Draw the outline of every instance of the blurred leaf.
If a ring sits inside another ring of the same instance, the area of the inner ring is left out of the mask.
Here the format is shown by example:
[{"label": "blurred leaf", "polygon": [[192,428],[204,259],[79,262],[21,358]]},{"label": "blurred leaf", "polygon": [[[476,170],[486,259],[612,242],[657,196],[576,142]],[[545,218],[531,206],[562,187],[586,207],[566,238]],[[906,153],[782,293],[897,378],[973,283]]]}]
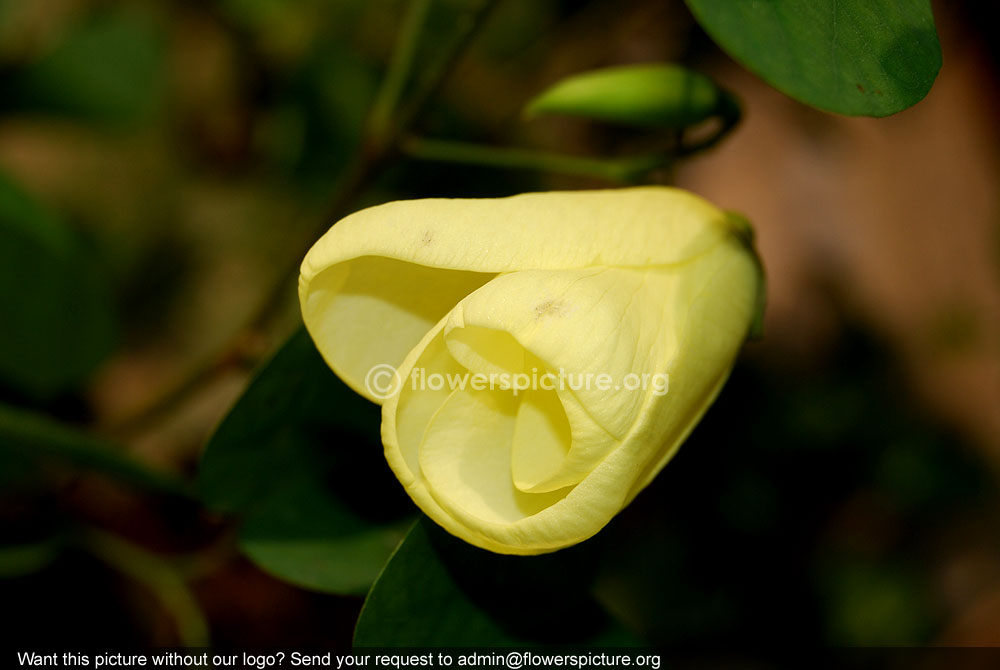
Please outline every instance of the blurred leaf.
[{"label": "blurred leaf", "polygon": [[348,165],[361,140],[363,124],[377,88],[377,69],[358,53],[339,41],[328,41],[315,48],[293,78],[286,99],[275,113],[286,117],[286,122],[273,118],[269,136],[261,139],[278,162],[294,167],[297,176],[318,183],[325,194],[329,186],[329,178]]},{"label": "blurred leaf", "polygon": [[42,542],[9,546],[0,546],[0,579],[20,577],[40,571],[52,563],[58,556],[63,548],[61,540],[50,539]]},{"label": "blurred leaf", "polygon": [[238,23],[241,27],[264,33],[285,30],[290,26],[298,27],[297,33],[302,37],[301,23],[316,24],[323,29],[323,34],[339,36],[358,23],[359,17],[369,4],[366,0],[342,0],[332,3],[322,0],[215,0],[218,6],[228,18]]},{"label": "blurred leaf", "polygon": [[257,27],[264,27],[282,19],[288,14],[290,9],[297,9],[296,5],[300,5],[303,3],[289,2],[285,0],[220,0],[218,4],[226,14],[235,18],[245,25]]},{"label": "blurred leaf", "polygon": [[925,584],[905,566],[883,562],[878,564],[855,560],[842,560],[838,562],[828,559],[832,564],[828,569],[827,586],[830,605],[828,625],[829,644],[854,646],[897,645],[917,645],[926,640],[935,623]]},{"label": "blurred leaf", "polygon": [[0,464],[6,465],[7,459],[25,466],[31,462],[55,462],[102,473],[139,486],[162,492],[181,495],[190,495],[184,484],[166,475],[150,470],[129,458],[113,446],[38,414],[0,404]]},{"label": "blurred leaf", "polygon": [[94,122],[121,123],[133,121],[147,115],[155,108],[163,81],[163,46],[161,37],[150,17],[131,11],[98,13],[72,25],[59,43],[38,61],[15,73],[6,91],[6,97],[15,108],[67,115]]},{"label": "blurred leaf", "polygon": [[637,644],[637,640],[613,621],[587,592],[594,562],[585,545],[548,555],[531,557],[504,556],[483,551],[452,537],[424,517],[413,528],[392,557],[369,594],[357,624],[354,641],[356,646],[475,646],[544,643],[620,645]]},{"label": "blurred leaf", "polygon": [[733,99],[706,76],[677,65],[667,64],[644,64],[606,68],[574,75],[561,80],[533,99],[526,108],[526,114],[533,116],[541,114],[560,114],[578,116],[626,125],[677,128],[692,126],[715,116],[722,116],[733,121],[739,116],[738,106]]},{"label": "blurred leaf", "polygon": [[990,472],[979,463],[967,458],[953,441],[926,426],[920,426],[914,417],[900,417],[887,429],[883,448],[873,459],[870,476],[873,484],[892,505],[907,515],[938,518],[957,513],[964,506],[990,508],[996,491]]},{"label": "blurred leaf", "polygon": [[63,223],[5,177],[0,174],[0,312],[3,316],[3,326],[0,330],[0,380],[34,397],[50,397],[83,381],[112,349],[114,331],[109,290],[101,271],[83,246]]},{"label": "blurred leaf", "polygon": [[364,593],[404,533],[413,509],[382,457],[379,408],[353,392],[330,371],[304,330],[300,330],[263,368],[211,438],[200,469],[200,486],[207,503],[221,511],[245,516],[240,542],[246,555],[268,572],[300,586],[335,593]]},{"label": "blurred leaf", "polygon": [[17,453],[0,447],[0,485],[5,495],[17,494],[29,490],[33,491],[38,489],[41,477],[37,464],[32,462],[31,458],[22,453]]},{"label": "blurred leaf", "polygon": [[926,96],[941,66],[941,53],[929,0],[888,0],[881,2],[860,0],[686,0],[692,12],[711,37],[736,60],[791,97],[824,110],[850,115],[886,116],[908,108]]}]

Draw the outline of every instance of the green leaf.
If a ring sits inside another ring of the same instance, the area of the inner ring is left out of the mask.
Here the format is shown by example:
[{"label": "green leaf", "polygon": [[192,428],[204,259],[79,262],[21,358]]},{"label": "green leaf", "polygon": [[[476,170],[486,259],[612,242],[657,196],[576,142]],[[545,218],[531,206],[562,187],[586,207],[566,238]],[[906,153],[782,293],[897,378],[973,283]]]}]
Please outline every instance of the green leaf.
[{"label": "green leaf", "polygon": [[354,641],[356,646],[464,646],[552,644],[628,645],[638,642],[606,614],[588,592],[594,564],[592,552],[583,545],[549,555],[530,557],[505,556],[483,551],[452,537],[426,518],[420,519],[400,545],[369,594],[357,624]]},{"label": "green leaf", "polygon": [[59,219],[40,205],[0,173],[0,312],[3,316],[3,325],[0,329],[0,382],[36,398],[50,397],[83,381],[113,348],[114,332],[110,291],[101,269],[85,247]]},{"label": "green leaf", "polygon": [[885,116],[904,110],[921,100],[928,92],[941,66],[941,53],[929,0],[766,0],[686,0],[689,7],[700,24],[727,53],[782,92],[802,102],[824,110],[849,115]]},{"label": "green leaf", "polygon": [[[36,478],[38,465],[60,465],[99,472],[143,488],[188,497],[191,493],[183,482],[149,469],[129,458],[118,448],[36,413],[0,404],[0,468],[14,464],[22,476]],[[0,480],[7,487],[7,471]]]},{"label": "green leaf", "polygon": [[39,60],[15,73],[5,92],[8,103],[17,109],[48,112],[100,123],[125,123],[134,121],[151,113],[158,103],[163,81],[163,40],[151,18],[135,11],[98,12],[71,26],[60,42]]},{"label": "green leaf", "polygon": [[340,594],[365,593],[411,521],[414,509],[383,459],[379,433],[380,409],[350,390],[330,370],[303,329],[299,331],[263,368],[211,438],[199,474],[203,497],[217,510],[245,517],[240,540],[244,553],[265,571],[302,587]]},{"label": "green leaf", "polygon": [[574,75],[561,80],[533,99],[526,108],[526,115],[555,114],[578,116],[626,125],[677,128],[692,126],[715,116],[724,117],[730,124],[739,117],[738,105],[708,77],[677,65],[667,64],[642,64],[606,68]]}]

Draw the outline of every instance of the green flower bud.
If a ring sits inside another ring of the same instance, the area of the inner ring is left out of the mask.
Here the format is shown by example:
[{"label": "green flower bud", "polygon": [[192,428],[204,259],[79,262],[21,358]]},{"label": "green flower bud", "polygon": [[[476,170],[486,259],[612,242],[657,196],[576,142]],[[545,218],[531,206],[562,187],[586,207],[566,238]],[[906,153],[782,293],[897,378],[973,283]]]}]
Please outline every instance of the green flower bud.
[{"label": "green flower bud", "polygon": [[686,128],[716,116],[732,121],[739,116],[738,106],[734,99],[706,76],[680,66],[671,64],[643,64],[612,67],[574,75],[560,81],[532,100],[525,109],[526,115],[555,114],[577,116],[630,126]]}]

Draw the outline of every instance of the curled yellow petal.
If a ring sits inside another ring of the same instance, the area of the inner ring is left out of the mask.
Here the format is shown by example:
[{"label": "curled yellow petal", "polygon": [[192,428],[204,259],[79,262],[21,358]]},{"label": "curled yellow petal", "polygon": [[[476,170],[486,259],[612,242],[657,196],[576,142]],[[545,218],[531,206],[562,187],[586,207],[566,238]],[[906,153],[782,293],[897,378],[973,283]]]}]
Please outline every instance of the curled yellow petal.
[{"label": "curled yellow petal", "polygon": [[[383,439],[388,463],[420,508],[447,530],[473,544],[501,553],[536,554],[572,545],[596,533],[645,486],[666,463],[719,391],[752,321],[761,278],[759,264],[746,243],[743,224],[690,193],[662,186],[606,191],[536,193],[491,200],[416,200],[391,203],[352,214],[333,227],[306,256],[300,279],[300,297],[305,324],[327,362],[350,386],[383,406]],[[395,369],[391,392],[372,384],[372,370]]]}]

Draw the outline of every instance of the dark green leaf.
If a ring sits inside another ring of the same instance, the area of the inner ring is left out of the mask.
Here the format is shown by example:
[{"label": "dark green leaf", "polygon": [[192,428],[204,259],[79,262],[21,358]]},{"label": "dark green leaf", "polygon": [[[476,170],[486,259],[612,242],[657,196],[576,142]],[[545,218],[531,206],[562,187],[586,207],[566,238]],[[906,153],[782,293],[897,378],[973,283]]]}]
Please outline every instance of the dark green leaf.
[{"label": "dark green leaf", "polygon": [[715,116],[722,116],[731,124],[739,116],[738,105],[708,77],[680,66],[669,64],[642,64],[606,68],[570,76],[558,82],[532,100],[526,108],[527,115],[558,114],[577,116],[626,125],[677,128],[692,126]]},{"label": "dark green leaf", "polygon": [[304,330],[298,331],[257,376],[209,442],[200,472],[201,489],[207,502],[218,510],[245,516],[240,542],[245,553],[264,569],[299,586],[337,593],[365,593],[402,535],[414,509],[384,462],[379,435],[380,409],[351,391],[329,370]]},{"label": "dark green leaf", "polygon": [[68,115],[89,121],[109,123],[129,122],[147,115],[155,108],[163,81],[163,57],[162,40],[151,18],[132,11],[112,13],[99,13],[71,26],[60,42],[38,61],[15,73],[4,94],[14,108]]},{"label": "dark green leaf", "polygon": [[327,187],[330,174],[339,172],[348,164],[358,146],[367,112],[374,97],[377,83],[377,70],[351,50],[346,40],[333,40],[319,46],[313,51],[295,76],[284,104],[285,123],[273,127],[274,132],[268,140],[270,150],[276,157],[283,155],[282,161],[307,179],[322,175],[323,189]]},{"label": "dark green leaf", "polygon": [[3,316],[3,326],[0,330],[0,381],[34,397],[48,397],[65,390],[82,381],[111,350],[114,332],[109,288],[103,275],[84,245],[60,221],[4,176],[0,174],[0,312]]},{"label": "dark green leaf", "polygon": [[637,642],[608,616],[587,592],[594,564],[590,550],[584,545],[553,554],[531,557],[504,556],[480,550],[451,536],[423,517],[405,538],[371,590],[357,624],[354,641],[356,646],[483,646],[487,645],[564,644],[626,645]]},{"label": "dark green leaf", "polygon": [[736,60],[791,97],[824,110],[850,115],[887,116],[912,106],[927,94],[941,66],[941,53],[929,0],[763,0],[687,0],[688,6],[709,35]]}]

